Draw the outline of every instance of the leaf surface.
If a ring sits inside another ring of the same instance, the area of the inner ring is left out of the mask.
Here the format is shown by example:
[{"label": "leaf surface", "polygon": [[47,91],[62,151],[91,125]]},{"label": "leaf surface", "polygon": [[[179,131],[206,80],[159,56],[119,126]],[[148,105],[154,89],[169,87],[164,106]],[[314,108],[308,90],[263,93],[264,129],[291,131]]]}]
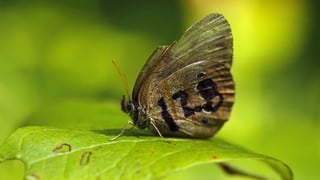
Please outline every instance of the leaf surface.
[{"label": "leaf surface", "polygon": [[[37,126],[21,127],[13,133],[0,148],[0,162],[15,159],[20,160],[26,165],[26,178],[55,179],[89,179],[100,178],[104,179],[112,177],[116,179],[124,179],[143,178],[147,179],[162,178],[176,172],[196,165],[208,163],[218,163],[224,167],[226,162],[234,160],[256,160],[264,162],[268,165],[283,179],[293,179],[292,172],[288,166],[279,160],[263,155],[252,152],[219,139],[215,138],[207,140],[174,138],[167,138],[163,139],[155,136],[151,136],[143,131],[134,130],[126,133],[126,135],[114,141],[108,141],[120,130],[101,130],[97,131],[75,130],[56,128]],[[240,174],[227,168],[230,174]]]}]

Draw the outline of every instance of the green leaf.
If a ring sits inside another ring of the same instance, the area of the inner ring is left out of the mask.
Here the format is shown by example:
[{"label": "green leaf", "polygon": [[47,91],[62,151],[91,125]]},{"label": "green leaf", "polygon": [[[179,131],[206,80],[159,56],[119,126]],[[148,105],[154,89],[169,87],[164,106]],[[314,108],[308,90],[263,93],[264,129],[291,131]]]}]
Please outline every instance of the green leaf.
[{"label": "green leaf", "polygon": [[[152,136],[144,131],[127,131],[125,135],[114,141],[107,141],[120,131],[116,130],[107,130],[95,131],[63,129],[34,126],[20,128],[12,134],[0,148],[0,162],[15,159],[20,160],[26,165],[26,178],[55,179],[104,179],[112,177],[116,179],[127,179],[142,178],[149,179],[162,178],[174,173],[196,165],[208,163],[218,163],[227,173],[232,174],[249,175],[228,166],[226,163],[233,160],[256,160],[264,162],[272,168],[283,179],[293,179],[292,172],[288,166],[279,160],[263,155],[257,154],[219,139],[215,138],[208,140],[173,138],[167,138],[163,139],[156,136]],[[256,176],[250,176],[262,179],[262,177]]]},{"label": "green leaf", "polygon": [[70,99],[58,102],[48,105],[44,106],[26,119],[22,126],[51,126],[60,128],[64,128],[82,130],[103,129],[107,127],[108,129],[113,128],[117,128],[117,129],[121,127],[130,120],[130,116],[120,111],[120,105],[119,101],[109,101],[101,102],[92,100],[74,99]]}]

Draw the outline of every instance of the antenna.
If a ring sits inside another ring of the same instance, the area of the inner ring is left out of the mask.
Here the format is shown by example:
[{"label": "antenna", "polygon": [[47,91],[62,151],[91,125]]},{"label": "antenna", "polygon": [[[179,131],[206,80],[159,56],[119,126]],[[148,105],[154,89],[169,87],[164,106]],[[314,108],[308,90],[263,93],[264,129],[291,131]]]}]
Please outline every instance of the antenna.
[{"label": "antenna", "polygon": [[127,79],[125,75],[126,74],[124,74],[121,72],[119,67],[117,63],[116,65],[116,62],[112,60],[112,62],[118,72],[119,75],[123,83],[123,85],[125,89],[125,91],[128,97],[128,100],[131,101],[130,95],[129,92],[129,87]]}]

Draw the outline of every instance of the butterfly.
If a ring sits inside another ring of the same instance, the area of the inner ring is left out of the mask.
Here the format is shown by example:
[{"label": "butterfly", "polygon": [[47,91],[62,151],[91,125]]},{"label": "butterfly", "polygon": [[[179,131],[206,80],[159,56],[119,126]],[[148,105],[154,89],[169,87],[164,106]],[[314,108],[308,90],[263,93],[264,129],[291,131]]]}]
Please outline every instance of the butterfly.
[{"label": "butterfly", "polygon": [[[233,53],[233,39],[230,26],[222,14],[210,14],[190,27],[179,40],[174,42],[168,46],[159,46],[150,57],[142,69],[136,81],[132,94],[132,100],[129,96],[127,101],[124,95],[121,104],[121,109],[130,116],[132,120],[128,123],[141,129],[147,128],[153,132],[161,136],[172,136],[202,138],[208,138],[214,135],[223,125],[228,120],[234,101],[235,88],[233,79],[230,71],[232,63]],[[115,138],[123,134],[124,130]]]}]

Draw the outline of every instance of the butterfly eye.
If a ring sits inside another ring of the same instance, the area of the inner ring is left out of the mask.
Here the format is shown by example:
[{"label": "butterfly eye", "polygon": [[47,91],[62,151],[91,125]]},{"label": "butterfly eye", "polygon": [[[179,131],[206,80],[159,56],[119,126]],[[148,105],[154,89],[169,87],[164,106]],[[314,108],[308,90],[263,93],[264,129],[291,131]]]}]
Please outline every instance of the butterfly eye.
[{"label": "butterfly eye", "polygon": [[205,73],[201,72],[202,73],[197,74],[197,78],[201,78],[205,76]]}]

